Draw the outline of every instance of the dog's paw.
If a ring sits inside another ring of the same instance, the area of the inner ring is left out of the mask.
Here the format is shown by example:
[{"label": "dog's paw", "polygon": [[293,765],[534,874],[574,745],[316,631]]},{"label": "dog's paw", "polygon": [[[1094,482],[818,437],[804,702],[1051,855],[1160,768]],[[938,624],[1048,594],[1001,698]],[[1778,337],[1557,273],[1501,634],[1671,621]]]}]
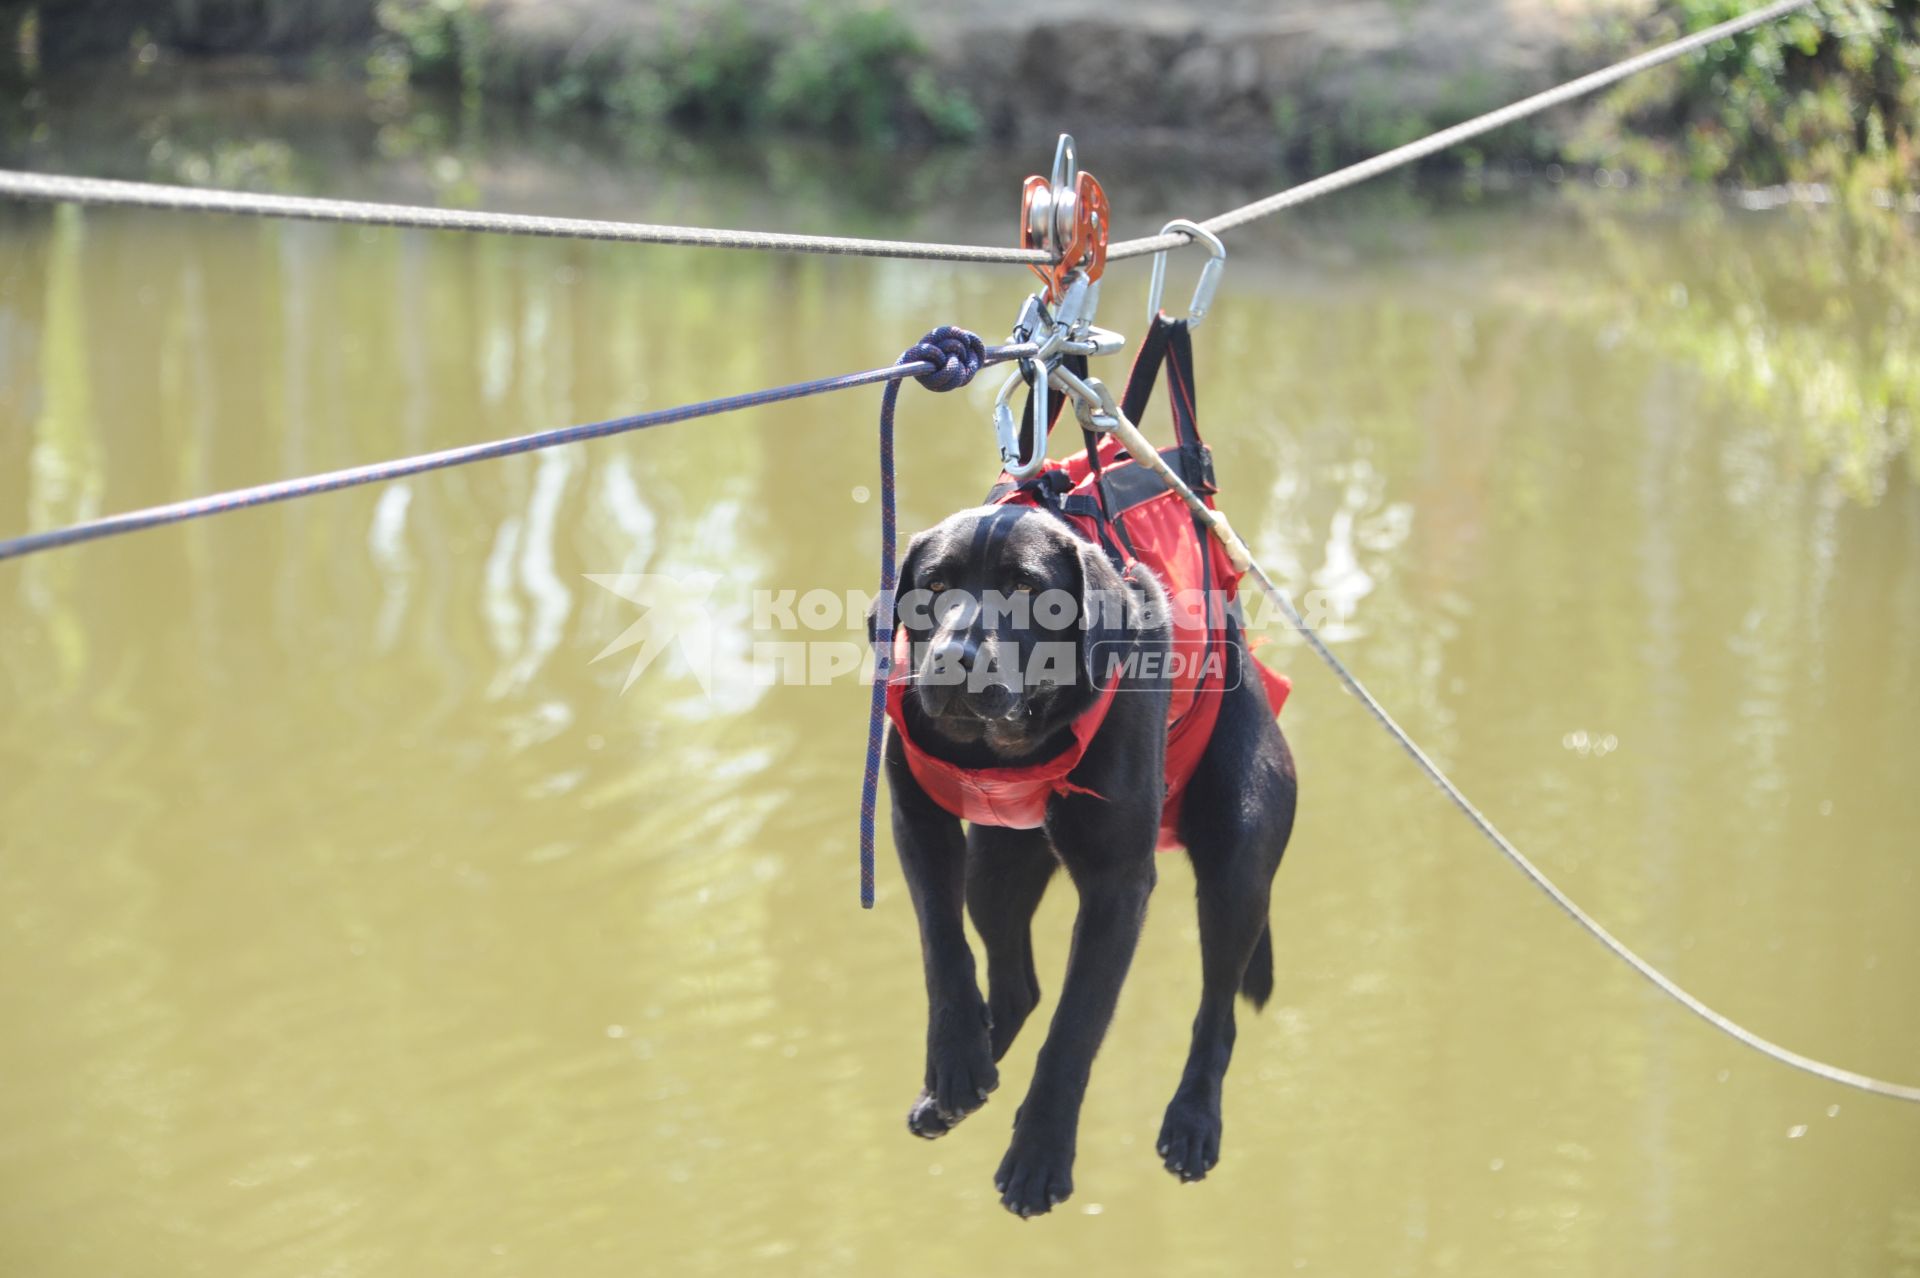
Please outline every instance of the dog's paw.
[{"label": "dog's paw", "polygon": [[1017,1135],[997,1171],[994,1182],[1006,1209],[1024,1219],[1045,1214],[1070,1197],[1073,1191],[1072,1170],[1074,1151],[1070,1143],[1024,1141]]},{"label": "dog's paw", "polygon": [[930,1140],[943,1136],[952,1130],[954,1124],[941,1114],[930,1093],[923,1090],[912,1106],[907,1116],[907,1128],[916,1136]]},{"label": "dog's paw", "polygon": [[[948,1129],[985,1104],[990,1093],[997,1088],[999,1080],[983,1011],[980,1021],[973,1025],[942,1036],[930,1046],[923,1102],[929,1102]],[[916,1102],[915,1113],[922,1108],[921,1102]]]},{"label": "dog's paw", "polygon": [[1218,1162],[1222,1130],[1222,1123],[1218,1107],[1176,1097],[1168,1108],[1156,1146],[1167,1170],[1184,1182],[1201,1181]]}]

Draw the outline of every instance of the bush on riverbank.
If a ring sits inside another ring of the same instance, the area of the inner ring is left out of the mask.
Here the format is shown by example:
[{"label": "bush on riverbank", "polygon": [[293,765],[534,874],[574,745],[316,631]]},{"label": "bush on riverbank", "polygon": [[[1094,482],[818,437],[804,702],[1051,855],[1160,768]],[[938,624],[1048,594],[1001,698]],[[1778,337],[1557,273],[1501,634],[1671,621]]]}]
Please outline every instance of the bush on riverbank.
[{"label": "bush on riverbank", "polygon": [[671,14],[648,47],[598,44],[551,66],[496,39],[471,0],[379,0],[375,11],[382,34],[368,63],[376,81],[397,87],[415,82],[457,85],[465,97],[504,96],[527,101],[544,116],[586,109],[634,122],[740,130],[785,128],[879,144],[902,139],[957,141],[977,136],[982,122],[964,95],[940,84],[929,67],[927,46],[895,11],[818,5],[806,9],[795,26],[772,30],[737,3],[714,4],[696,13]]},{"label": "bush on riverbank", "polygon": [[[1789,182],[1822,183],[1868,191],[1907,191],[1920,184],[1920,4],[1912,0],[1820,0],[1811,9],[1756,29],[1676,64],[1627,81],[1588,114],[1566,142],[1567,155],[1576,162],[1627,169],[1658,179],[1690,178],[1753,187]],[[1637,32],[1613,32],[1610,42],[1620,47],[1656,43],[1724,21],[1753,8],[1749,0],[1679,0],[1674,12]]]}]

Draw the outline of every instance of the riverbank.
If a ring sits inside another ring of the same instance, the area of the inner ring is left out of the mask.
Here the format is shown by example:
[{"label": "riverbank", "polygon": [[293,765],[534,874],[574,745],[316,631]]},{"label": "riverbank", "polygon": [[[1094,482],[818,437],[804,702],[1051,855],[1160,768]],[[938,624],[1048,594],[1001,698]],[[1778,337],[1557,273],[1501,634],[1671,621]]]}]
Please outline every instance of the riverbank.
[{"label": "riverbank", "polygon": [[[1065,128],[1090,143],[1152,142],[1249,150],[1306,172],[1376,152],[1539,89],[1619,56],[1727,18],[1748,6],[1738,0],[1506,0],[1264,0],[1224,0],[1201,9],[1118,0],[1033,7],[998,0],[929,13],[848,3],[616,3],[612,0],[240,0],[223,5],[87,0],[60,5],[0,3],[9,30],[10,110],[30,113],[36,81],[107,63],[123,69],[244,52],[273,59],[287,73],[357,83],[394,117],[406,116],[421,93],[456,93],[465,111],[517,110],[548,119],[591,113],[639,130],[694,129],[726,134],[787,130],[880,146],[994,139],[1030,143]],[[1625,170],[1645,178],[1757,185],[1806,181],[1881,191],[1911,191],[1920,177],[1920,55],[1914,7],[1888,0],[1824,4],[1680,64],[1652,72],[1593,102],[1502,131],[1446,157],[1459,166],[1546,163]]]}]

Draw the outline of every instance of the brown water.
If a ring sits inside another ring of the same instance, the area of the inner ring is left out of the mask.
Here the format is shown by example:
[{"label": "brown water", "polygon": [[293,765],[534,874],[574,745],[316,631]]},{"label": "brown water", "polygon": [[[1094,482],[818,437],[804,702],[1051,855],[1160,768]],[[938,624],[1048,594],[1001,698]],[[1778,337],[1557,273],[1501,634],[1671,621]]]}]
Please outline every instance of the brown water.
[{"label": "brown water", "polygon": [[[1222,1167],[1200,1187],[1173,1183],[1150,1147],[1180,1065],[1199,978],[1188,870],[1168,856],[1145,941],[1088,1096],[1074,1199],[1041,1224],[1017,1225],[989,1185],[1038,1037],[1017,1044],[995,1103],[936,1146],[906,1135],[923,1031],[915,926],[886,846],[876,912],[855,907],[855,813],[867,690],[847,674],[813,686],[757,686],[752,591],[869,590],[875,575],[874,390],[296,502],[0,567],[0,1274],[1219,1273],[1920,1274],[1920,1113],[1792,1074],[1715,1035],[1622,970],[1493,856],[1293,640],[1271,631],[1297,686],[1284,718],[1303,767],[1304,809],[1276,894],[1277,999],[1241,1024]],[[1314,596],[1342,653],[1516,840],[1621,935],[1717,1006],[1793,1046],[1875,1074],[1920,1079],[1920,798],[1911,733],[1920,711],[1920,503],[1904,441],[1920,290],[1913,229],[1802,207],[1769,212],[1543,187],[1473,200],[1374,192],[1241,237],[1216,314],[1198,336],[1202,407],[1234,519],[1289,586]],[[194,493],[877,364],[941,321],[1001,335],[1027,287],[1021,271],[607,247],[146,215],[0,209],[0,535]],[[628,176],[590,154],[517,150],[466,159],[456,175],[485,203],[618,215],[994,237],[1009,184],[955,162],[874,210],[838,159],[776,157],[743,182],[669,160]],[[902,520],[914,528],[979,497],[993,474],[989,378],[962,395],[902,399]],[[711,697],[679,645],[627,681],[633,651],[595,660],[643,611],[587,575],[629,573],[710,582]],[[1111,182],[1127,234],[1241,194],[1209,188],[1188,208],[1145,178]],[[336,173],[325,189],[419,194],[407,157]],[[1042,986],[1056,993],[1072,899],[1058,890],[1039,920]],[[1137,334],[1145,264],[1114,268],[1104,317]],[[850,645],[859,623],[836,618],[809,639]],[[91,153],[37,152],[47,167],[85,167]]]}]

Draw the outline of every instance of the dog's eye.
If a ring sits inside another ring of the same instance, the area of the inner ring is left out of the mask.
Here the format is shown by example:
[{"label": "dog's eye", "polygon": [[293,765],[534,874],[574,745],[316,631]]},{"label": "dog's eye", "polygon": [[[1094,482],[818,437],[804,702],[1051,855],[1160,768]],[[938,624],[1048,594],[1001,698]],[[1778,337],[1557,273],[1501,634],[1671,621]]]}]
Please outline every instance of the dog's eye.
[{"label": "dog's eye", "polygon": [[944,579],[935,577],[927,581],[924,588],[933,593],[937,594],[945,592],[948,588],[948,586]]}]

